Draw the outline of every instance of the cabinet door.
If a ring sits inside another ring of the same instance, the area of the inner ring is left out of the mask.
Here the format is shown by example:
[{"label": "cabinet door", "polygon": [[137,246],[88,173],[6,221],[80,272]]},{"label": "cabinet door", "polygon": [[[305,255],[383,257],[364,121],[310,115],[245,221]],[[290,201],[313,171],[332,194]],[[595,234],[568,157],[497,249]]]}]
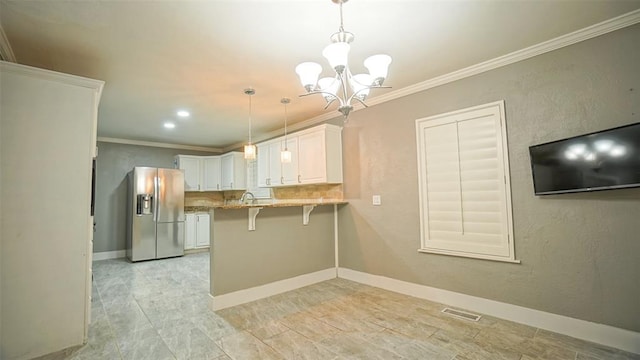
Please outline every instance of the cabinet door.
[{"label": "cabinet door", "polygon": [[203,191],[214,191],[221,190],[221,161],[219,156],[213,156],[209,157],[203,157]]},{"label": "cabinet door", "polygon": [[208,247],[210,244],[210,214],[196,214],[196,247]]},{"label": "cabinet door", "polygon": [[221,186],[223,190],[228,190],[233,188],[234,173],[233,175],[234,170],[233,157],[224,154],[221,158],[221,180],[222,184]]},{"label": "cabinet door", "polygon": [[222,185],[221,186],[223,190],[246,190],[246,162],[241,152],[232,152],[221,156]]},{"label": "cabinet door", "polygon": [[285,185],[294,185],[298,183],[298,157],[298,137],[287,137],[287,148],[291,153],[291,163],[281,163],[282,173],[282,183]]},{"label": "cabinet door", "polygon": [[319,183],[326,182],[326,160],[325,137],[324,131],[319,131],[300,135],[298,138],[298,183],[304,184],[311,183]]},{"label": "cabinet door", "polygon": [[270,147],[268,143],[264,143],[257,145],[257,187],[268,187],[270,174],[269,170],[270,154]]},{"label": "cabinet door", "polygon": [[201,191],[200,177],[200,173],[201,159],[197,157],[185,156],[178,156],[178,168],[184,171],[185,188],[183,189],[186,191]]},{"label": "cabinet door", "polygon": [[279,186],[283,185],[281,174],[281,162],[280,155],[282,147],[282,141],[278,140],[269,144],[269,186]]},{"label": "cabinet door", "polygon": [[185,250],[192,249],[196,247],[196,214],[186,214],[185,229],[185,237],[184,246]]}]

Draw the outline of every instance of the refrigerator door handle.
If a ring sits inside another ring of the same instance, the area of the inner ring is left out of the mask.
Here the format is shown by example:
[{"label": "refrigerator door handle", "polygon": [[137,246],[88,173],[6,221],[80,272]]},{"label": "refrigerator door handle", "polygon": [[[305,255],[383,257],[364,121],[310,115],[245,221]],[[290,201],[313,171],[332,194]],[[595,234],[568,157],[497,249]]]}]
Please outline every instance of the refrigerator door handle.
[{"label": "refrigerator door handle", "polygon": [[159,203],[158,199],[159,191],[159,179],[156,175],[156,177],[154,177],[154,191],[153,212],[153,221],[157,223],[158,217],[158,213],[157,215]]}]

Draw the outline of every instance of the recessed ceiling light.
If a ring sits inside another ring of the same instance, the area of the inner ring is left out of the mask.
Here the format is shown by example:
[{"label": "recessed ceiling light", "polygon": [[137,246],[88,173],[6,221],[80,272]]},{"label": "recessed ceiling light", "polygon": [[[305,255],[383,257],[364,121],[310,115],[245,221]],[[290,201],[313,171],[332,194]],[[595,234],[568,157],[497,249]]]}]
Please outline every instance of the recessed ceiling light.
[{"label": "recessed ceiling light", "polygon": [[185,118],[185,117],[189,117],[190,115],[190,113],[188,111],[184,110],[181,110],[177,111],[177,116]]},{"label": "recessed ceiling light", "polygon": [[168,129],[171,129],[175,128],[175,124],[170,122],[166,122],[165,124],[164,122],[164,127]]}]

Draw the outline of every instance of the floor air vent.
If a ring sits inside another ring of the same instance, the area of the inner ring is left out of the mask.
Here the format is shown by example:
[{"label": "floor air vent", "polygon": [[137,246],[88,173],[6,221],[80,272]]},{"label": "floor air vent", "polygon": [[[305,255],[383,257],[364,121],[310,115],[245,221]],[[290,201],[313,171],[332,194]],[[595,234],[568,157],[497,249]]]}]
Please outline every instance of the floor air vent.
[{"label": "floor air vent", "polygon": [[449,308],[443,308],[442,312],[449,315],[463,319],[477,322],[481,317],[482,316],[462,311]]}]

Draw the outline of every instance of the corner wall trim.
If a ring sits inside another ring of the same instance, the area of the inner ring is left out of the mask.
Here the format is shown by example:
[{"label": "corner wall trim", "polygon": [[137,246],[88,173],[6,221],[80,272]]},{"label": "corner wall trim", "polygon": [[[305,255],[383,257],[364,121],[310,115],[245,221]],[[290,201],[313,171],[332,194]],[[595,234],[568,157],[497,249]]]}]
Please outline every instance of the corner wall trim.
[{"label": "corner wall trim", "polygon": [[117,251],[113,251],[99,252],[93,253],[92,257],[93,261],[97,261],[110,259],[123,258],[126,256],[126,250],[119,250]]},{"label": "corner wall trim", "polygon": [[226,294],[215,296],[209,294],[209,308],[213,311],[215,311],[242,304],[294,290],[320,282],[336,278],[336,268],[329,268],[327,269],[290,278],[246,289],[240,290]]},{"label": "corner wall trim", "polygon": [[337,277],[403,294],[453,306],[524,324],[615,348],[634,353],[640,354],[640,333],[628,330],[568,317],[510,304],[445,290],[403,281],[344,268],[339,268]]}]

